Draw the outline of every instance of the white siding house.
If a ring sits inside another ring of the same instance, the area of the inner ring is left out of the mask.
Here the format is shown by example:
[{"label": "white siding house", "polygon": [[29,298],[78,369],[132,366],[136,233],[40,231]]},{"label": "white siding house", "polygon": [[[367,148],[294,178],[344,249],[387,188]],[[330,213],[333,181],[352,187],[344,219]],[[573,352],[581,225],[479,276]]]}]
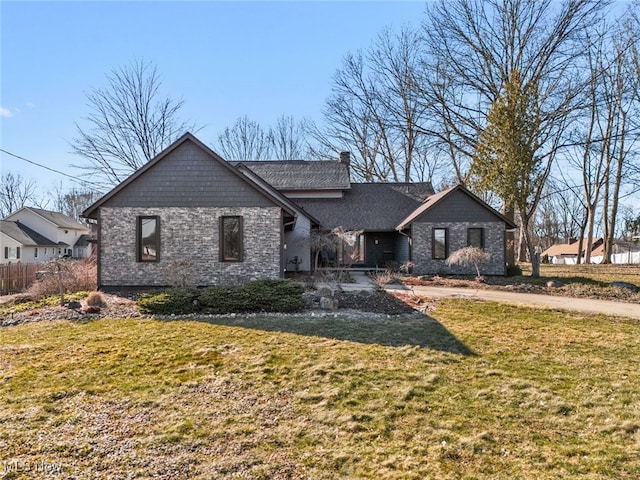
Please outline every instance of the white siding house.
[{"label": "white siding house", "polygon": [[63,256],[78,258],[84,258],[91,255],[91,245],[86,241],[91,231],[88,227],[61,213],[30,207],[24,207],[3,219],[0,237],[0,263],[6,263],[20,261],[24,263],[41,263]]}]

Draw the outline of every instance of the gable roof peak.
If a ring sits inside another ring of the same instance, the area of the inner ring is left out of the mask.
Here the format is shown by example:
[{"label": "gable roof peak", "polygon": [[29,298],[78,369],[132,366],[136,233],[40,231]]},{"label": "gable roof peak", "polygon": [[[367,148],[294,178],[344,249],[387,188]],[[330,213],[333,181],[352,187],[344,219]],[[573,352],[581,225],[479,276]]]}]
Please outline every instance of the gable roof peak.
[{"label": "gable roof peak", "polygon": [[518,226],[511,220],[506,217],[474,194],[463,185],[462,184],[458,184],[435,194],[430,196],[415,210],[404,219],[396,228],[396,230],[403,230],[421,215],[431,209],[440,202],[454,193],[454,192],[459,191],[466,195],[499,218],[506,224],[507,228],[513,229]]},{"label": "gable roof peak", "polygon": [[184,144],[190,142],[205,152],[213,161],[217,162],[225,168],[229,172],[248,184],[258,192],[266,197],[292,215],[296,214],[288,206],[284,204],[261,186],[240,172],[213,150],[197,138],[190,132],[186,132],[161,152],[133,173],[126,179],[85,210],[81,215],[86,218],[96,218],[98,209],[120,192]]}]

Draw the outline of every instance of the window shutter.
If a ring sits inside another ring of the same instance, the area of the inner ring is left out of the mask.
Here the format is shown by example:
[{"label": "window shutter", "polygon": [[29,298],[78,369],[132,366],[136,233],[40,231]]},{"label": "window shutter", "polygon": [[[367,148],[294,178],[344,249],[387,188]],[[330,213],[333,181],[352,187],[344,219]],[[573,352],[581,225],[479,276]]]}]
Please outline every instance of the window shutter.
[{"label": "window shutter", "polygon": [[21,247],[17,247],[16,252],[16,259],[20,259]]},{"label": "window shutter", "polygon": [[4,259],[8,259],[8,247],[5,246],[4,251]]}]

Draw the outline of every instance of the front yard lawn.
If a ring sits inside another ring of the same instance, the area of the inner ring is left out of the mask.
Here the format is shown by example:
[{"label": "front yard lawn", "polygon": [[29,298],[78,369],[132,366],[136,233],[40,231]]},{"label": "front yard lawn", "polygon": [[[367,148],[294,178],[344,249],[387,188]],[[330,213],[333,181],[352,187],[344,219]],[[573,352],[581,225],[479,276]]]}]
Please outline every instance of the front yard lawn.
[{"label": "front yard lawn", "polygon": [[65,321],[28,323],[0,329],[0,478],[18,478],[315,479],[353,478],[390,479],[638,478],[640,474],[640,323],[616,319],[461,300],[442,301],[430,317],[369,315],[231,316],[214,318],[206,322],[139,319],[109,319],[80,323]]}]

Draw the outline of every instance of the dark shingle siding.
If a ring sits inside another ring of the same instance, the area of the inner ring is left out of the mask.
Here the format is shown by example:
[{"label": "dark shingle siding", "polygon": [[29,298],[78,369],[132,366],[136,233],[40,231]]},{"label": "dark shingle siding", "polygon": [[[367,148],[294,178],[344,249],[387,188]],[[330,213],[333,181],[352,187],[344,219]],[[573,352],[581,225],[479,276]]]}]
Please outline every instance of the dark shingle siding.
[{"label": "dark shingle siding", "polygon": [[185,142],[168,155],[108,200],[104,206],[117,207],[207,207],[234,206],[245,207],[252,206],[273,206],[273,202],[268,199],[240,177],[234,174],[192,142]]},{"label": "dark shingle siding", "polygon": [[430,197],[415,210],[402,220],[397,228],[405,228],[410,224],[416,222],[504,222],[508,228],[516,228],[515,224],[459,184]]},{"label": "dark shingle siding", "polygon": [[494,222],[502,220],[490,210],[460,190],[454,190],[440,201],[436,203],[430,208],[418,217],[414,221],[427,222]]},{"label": "dark shingle siding", "polygon": [[277,189],[286,191],[299,190],[348,190],[350,186],[349,175],[346,165],[336,161],[309,161],[296,160],[292,161],[252,161],[236,162],[248,167],[267,182]]}]

